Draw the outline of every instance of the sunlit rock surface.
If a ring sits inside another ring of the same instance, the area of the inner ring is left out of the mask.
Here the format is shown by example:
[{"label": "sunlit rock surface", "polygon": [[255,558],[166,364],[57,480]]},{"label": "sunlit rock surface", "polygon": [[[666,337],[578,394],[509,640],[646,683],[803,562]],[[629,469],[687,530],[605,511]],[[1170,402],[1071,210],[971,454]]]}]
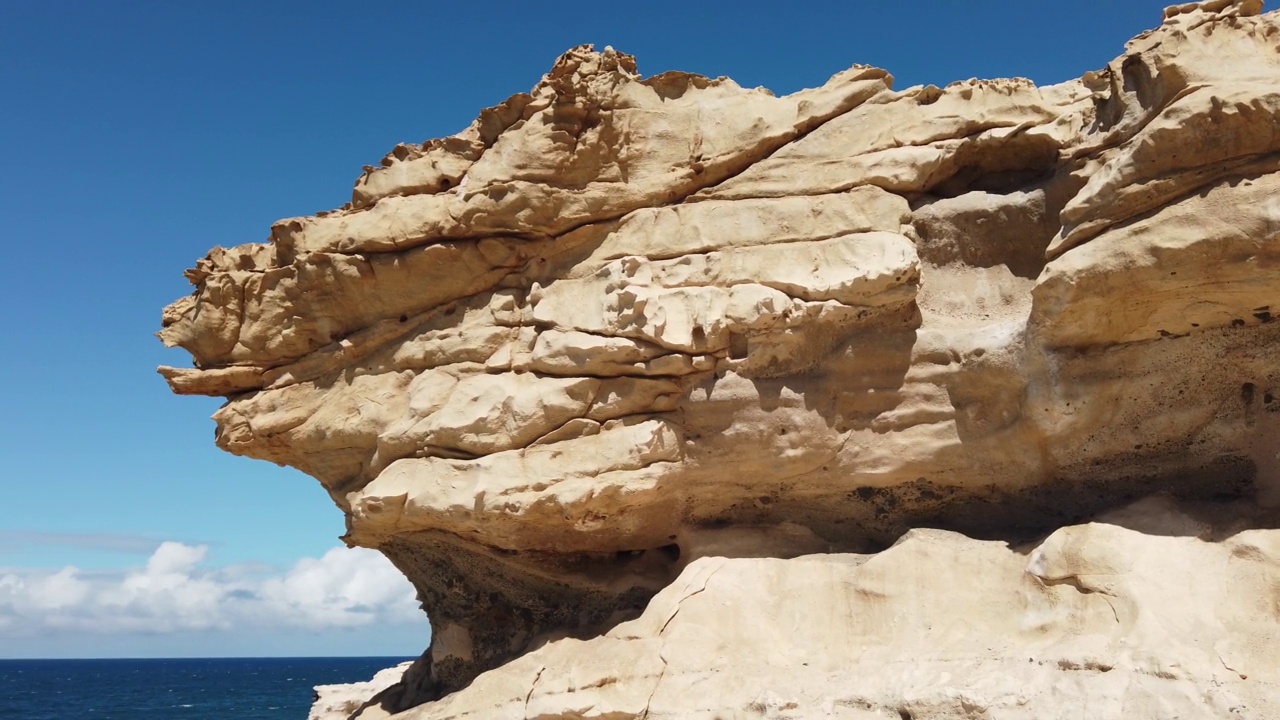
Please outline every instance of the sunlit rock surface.
[{"label": "sunlit rock surface", "polygon": [[396,666],[379,671],[369,681],[341,684],[318,685],[314,687],[315,700],[307,720],[347,720],[366,705],[374,696],[399,682],[412,663],[406,662]]},{"label": "sunlit rock surface", "polygon": [[[643,615],[595,639],[554,642],[480,678],[461,692],[401,714],[414,720],[477,718],[840,718],[852,720],[899,720],[903,718],[987,718],[1039,720],[1058,718],[1269,718],[1280,705],[1280,632],[1276,600],[1280,582],[1280,532],[1266,529],[1217,534],[1210,523],[1183,515],[1163,501],[1148,501],[1099,523],[1061,528],[1040,543],[1014,547],[939,530],[911,530],[895,546],[876,555],[822,554],[789,560],[711,557],[698,560],[654,598]],[[375,706],[362,719],[388,717]]]},{"label": "sunlit rock surface", "polygon": [[[277,222],[268,243],[216,249],[187,273],[197,290],[164,310],[162,340],[191,351],[195,368],[160,368],[175,392],[225,396],[216,442],[230,452],[294,466],[317,478],[347,516],[348,542],[382,550],[415,584],[434,628],[429,652],[361,718],[410,710],[404,717],[845,717],[854,718],[1071,717],[1087,703],[1102,717],[1280,717],[1274,644],[1280,613],[1274,523],[1265,511],[1280,491],[1280,138],[1280,18],[1255,0],[1213,0],[1166,10],[1162,27],[1137,37],[1106,68],[1054,87],[1013,78],[894,90],[888,72],[856,65],[819,87],[783,97],[677,71],[643,79],[630,55],[581,47],[564,54],[536,88],[487,110],[458,136],[398,148],[358,180],[351,203],[334,212]],[[1219,518],[1194,532],[1158,523],[1077,524],[1155,492]]]}]

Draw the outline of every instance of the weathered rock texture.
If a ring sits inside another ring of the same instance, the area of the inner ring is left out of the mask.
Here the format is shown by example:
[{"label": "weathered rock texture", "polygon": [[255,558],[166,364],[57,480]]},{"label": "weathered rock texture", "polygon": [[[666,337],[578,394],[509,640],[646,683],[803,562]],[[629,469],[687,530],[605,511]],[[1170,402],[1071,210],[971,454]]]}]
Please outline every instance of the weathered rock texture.
[{"label": "weathered rock texture", "polygon": [[[893,91],[888,73],[861,65],[787,97],[678,72],[642,79],[629,55],[580,47],[565,54],[531,93],[512,96],[455,137],[400,147],[357,181],[352,203],[334,212],[276,223],[269,243],[215,250],[188,273],[197,291],[166,309],[161,339],[192,352],[195,369],[160,369],[176,392],[223,395],[216,442],[230,452],[292,465],[318,478],[348,518],[348,542],[380,549],[415,583],[434,628],[430,651],[369,713],[398,711],[474,685],[412,717],[516,717],[521,696],[534,717],[812,716],[820,705],[843,717],[984,717],[1029,717],[1044,697],[1134,712],[1200,698],[1199,713],[1229,718],[1236,703],[1276,702],[1264,656],[1247,637],[1275,637],[1277,585],[1273,531],[1177,541],[1088,525],[1057,531],[1028,559],[1007,548],[1156,491],[1187,501],[1271,500],[1280,470],[1280,217],[1280,19],[1255,0],[1217,0],[1168,9],[1162,26],[1133,40],[1119,59],[1079,80],[1040,89],[1025,79],[974,81]],[[1216,584],[1182,605],[1161,606],[1159,594],[1212,565]],[[788,680],[779,702],[754,694],[771,667]],[[605,633],[584,645],[557,641],[492,675],[476,676],[557,638]],[[614,687],[576,705],[580,683]],[[913,527],[966,533],[918,532],[871,560]],[[1160,627],[1177,633],[1155,652]],[[678,597],[706,585],[696,605]]]},{"label": "weathered rock texture", "polygon": [[[1255,530],[1220,536],[1209,523],[1180,514],[1163,503],[1148,503],[1103,523],[1066,527],[1037,545],[1015,548],[939,530],[915,530],[878,555],[822,554],[790,560],[701,558],[654,598],[642,616],[592,640],[554,642],[478,679],[465,690],[398,716],[409,720],[481,718],[743,718],[872,720],[990,718],[1002,720],[1272,718],[1280,704],[1280,624],[1277,619],[1280,578],[1280,532]],[[360,720],[388,717],[374,706]]]}]

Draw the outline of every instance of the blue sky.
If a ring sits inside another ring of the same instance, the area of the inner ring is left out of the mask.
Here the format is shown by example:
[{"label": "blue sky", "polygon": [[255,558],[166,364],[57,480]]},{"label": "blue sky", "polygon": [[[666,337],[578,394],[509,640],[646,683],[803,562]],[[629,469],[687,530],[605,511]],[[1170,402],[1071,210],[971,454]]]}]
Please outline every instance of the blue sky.
[{"label": "blue sky", "polygon": [[[1162,2],[918,1],[914,3],[588,3],[78,2],[0,2],[0,326],[4,339],[0,368],[6,381],[0,428],[0,657],[349,654],[416,654],[426,646],[426,623],[404,610],[412,595],[374,555],[336,550],[343,519],[314,481],[295,471],[223,454],[213,444],[214,399],[173,397],[153,368],[190,362],[154,339],[163,306],[190,291],[181,272],[214,246],[264,240],[274,219],[334,208],[346,201],[362,165],[375,163],[397,143],[453,134],[467,125],[480,109],[531,87],[564,49],[587,41],[635,54],[645,75],[676,68],[768,87],[780,94],[815,85],[853,63],[877,64],[895,74],[898,87],[976,77],[1027,76],[1043,84],[1077,77],[1119,55],[1127,38],[1159,23]],[[359,567],[367,586],[343,584]]]}]

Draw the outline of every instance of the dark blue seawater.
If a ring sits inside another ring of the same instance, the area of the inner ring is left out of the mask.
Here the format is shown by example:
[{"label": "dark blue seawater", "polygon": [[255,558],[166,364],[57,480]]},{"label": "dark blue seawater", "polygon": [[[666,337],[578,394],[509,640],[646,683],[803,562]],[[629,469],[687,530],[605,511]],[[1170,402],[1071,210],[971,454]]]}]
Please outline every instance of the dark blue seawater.
[{"label": "dark blue seawater", "polygon": [[311,706],[314,685],[364,681],[378,671],[412,658],[261,658],[253,659],[47,660],[0,660],[0,718],[20,720],[79,720],[83,719],[160,720],[305,720]]}]

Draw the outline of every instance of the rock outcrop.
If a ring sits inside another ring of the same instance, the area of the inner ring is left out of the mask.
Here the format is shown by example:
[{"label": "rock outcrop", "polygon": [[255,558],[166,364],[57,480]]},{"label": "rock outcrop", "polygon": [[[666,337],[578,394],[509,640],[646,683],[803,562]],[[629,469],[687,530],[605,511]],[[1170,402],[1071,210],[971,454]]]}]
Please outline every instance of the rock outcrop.
[{"label": "rock outcrop", "polygon": [[[654,598],[642,616],[594,639],[554,642],[476,680],[469,688],[399,716],[423,720],[475,718],[740,718],[877,720],[975,718],[1038,720],[1077,718],[1268,718],[1280,705],[1280,627],[1276,592],[1280,585],[1280,532],[1256,530],[1216,536],[1211,524],[1158,502],[1139,505],[1104,522],[1062,528],[1037,545],[1017,548],[939,530],[912,530],[892,547],[876,555],[822,554],[788,560],[702,558]],[[388,717],[376,707],[361,720]]]},{"label": "rock outcrop", "polygon": [[351,716],[365,707],[377,695],[399,682],[412,663],[408,662],[379,671],[369,681],[341,684],[319,685],[314,687],[315,699],[307,720],[348,720]]},{"label": "rock outcrop", "polygon": [[[1100,715],[1227,717],[1264,706],[1279,714],[1274,662],[1251,638],[1276,639],[1280,590],[1275,523],[1250,509],[1251,524],[1175,534],[1075,523],[1149,495],[1250,508],[1280,500],[1280,189],[1280,17],[1254,0],[1214,0],[1166,9],[1163,25],[1132,40],[1121,57],[1079,80],[1045,88],[1017,78],[893,90],[889,73],[860,65],[788,97],[676,71],[643,79],[630,55],[581,47],[568,51],[534,89],[487,110],[460,135],[396,149],[357,181],[352,202],[335,212],[277,222],[267,243],[216,249],[187,273],[197,291],[165,309],[161,339],[193,354],[194,369],[160,368],[175,392],[226,396],[216,416],[218,445],[230,452],[294,466],[318,479],[347,517],[347,542],[382,550],[415,584],[434,628],[429,652],[361,718],[413,709],[404,717],[857,717],[1053,717],[1045,703],[1095,703]],[[1199,572],[1215,585],[1164,602]]]}]

